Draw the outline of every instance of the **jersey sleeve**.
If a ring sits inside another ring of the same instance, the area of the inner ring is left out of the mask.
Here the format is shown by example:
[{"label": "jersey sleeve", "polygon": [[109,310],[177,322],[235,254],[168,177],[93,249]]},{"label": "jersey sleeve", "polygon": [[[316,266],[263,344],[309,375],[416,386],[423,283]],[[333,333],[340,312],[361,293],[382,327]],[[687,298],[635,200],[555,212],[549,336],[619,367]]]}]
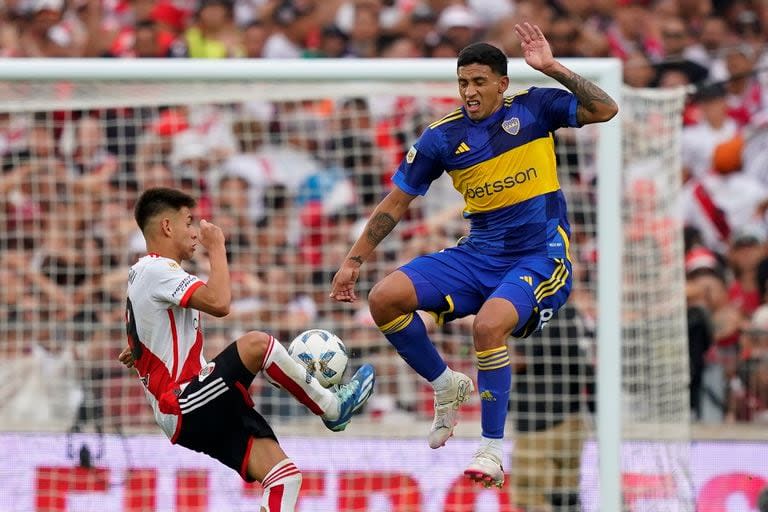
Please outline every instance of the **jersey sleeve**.
[{"label": "jersey sleeve", "polygon": [[187,307],[188,302],[195,290],[205,283],[196,276],[188,273],[177,263],[171,260],[167,260],[163,259],[153,263],[148,269],[150,273],[148,277],[154,288],[153,297],[159,301],[183,307]]},{"label": "jersey sleeve", "polygon": [[543,88],[531,87],[525,95],[520,96],[520,99],[541,125],[551,132],[562,127],[580,127],[576,115],[578,100],[571,92],[556,88]]},{"label": "jersey sleeve", "polygon": [[439,157],[442,144],[442,137],[436,129],[427,128],[410,149],[400,164],[392,178],[393,183],[406,193],[413,195],[425,195],[431,183],[441,175],[443,171],[442,159]]}]

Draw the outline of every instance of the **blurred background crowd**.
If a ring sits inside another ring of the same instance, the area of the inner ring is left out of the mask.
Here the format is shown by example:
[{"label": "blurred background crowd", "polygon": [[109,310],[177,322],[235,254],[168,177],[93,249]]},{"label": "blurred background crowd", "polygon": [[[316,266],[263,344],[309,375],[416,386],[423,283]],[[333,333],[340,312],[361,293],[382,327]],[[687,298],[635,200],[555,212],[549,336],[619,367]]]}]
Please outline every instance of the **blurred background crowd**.
[{"label": "blurred background crowd", "polygon": [[[378,361],[384,387],[372,412],[431,415],[431,394],[411,392],[417,385],[372,325],[364,301],[350,310],[327,300],[329,280],[374,204],[388,190],[393,170],[421,129],[456,106],[456,98],[442,98],[425,105],[408,98],[352,97],[340,101],[246,102],[235,105],[199,105],[40,112],[24,116],[0,113],[0,220],[0,356],[17,359],[34,352],[58,355],[44,363],[54,369],[68,357],[77,362],[72,386],[56,385],[50,403],[76,403],[81,418],[117,417],[148,426],[152,420],[137,387],[114,361],[124,341],[122,320],[126,269],[143,251],[130,211],[137,191],[153,185],[180,186],[200,197],[199,215],[220,224],[228,235],[235,302],[226,322],[211,321],[206,333],[210,358],[241,329],[268,329],[286,342],[303,329],[318,325],[338,332],[358,357]],[[513,25],[524,20],[540,25],[557,57],[615,57],[624,61],[624,84],[633,87],[689,87],[683,116],[682,161],[685,182],[680,203],[686,226],[686,286],[691,364],[691,406],[695,417],[702,422],[768,422],[768,125],[767,68],[768,1],[764,0],[98,0],[4,0],[0,14],[0,57],[192,58],[454,58],[466,44],[483,39],[499,45],[511,58],[521,56]],[[362,275],[361,290],[413,256],[450,245],[465,232],[456,198],[436,187]],[[593,173],[579,171],[568,177],[583,193],[574,200],[574,239],[582,260],[594,263]],[[472,365],[467,322],[432,328],[457,367]],[[568,316],[580,318],[582,337],[594,335],[594,297],[576,287]],[[255,391],[265,414],[300,415],[266,386]],[[561,165],[579,160],[578,137],[564,129],[557,140]],[[199,257],[189,270],[205,275],[205,257]],[[25,409],[25,390],[18,386],[16,412]],[[117,399],[127,393],[138,395],[135,402]],[[29,374],[22,363],[14,371]]]}]

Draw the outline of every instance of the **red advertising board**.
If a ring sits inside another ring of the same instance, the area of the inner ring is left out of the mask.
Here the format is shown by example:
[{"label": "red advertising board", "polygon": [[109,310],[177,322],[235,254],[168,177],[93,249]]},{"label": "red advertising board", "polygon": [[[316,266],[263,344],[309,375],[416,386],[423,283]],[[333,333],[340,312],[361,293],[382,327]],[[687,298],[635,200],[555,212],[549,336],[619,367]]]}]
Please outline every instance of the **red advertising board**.
[{"label": "red advertising board", "polygon": [[[203,455],[172,445],[162,436],[79,436],[24,434],[0,434],[0,511],[176,511],[185,512],[258,510],[260,486],[244,484],[234,472]],[[292,437],[280,441],[304,473],[304,481],[298,512],[514,512],[508,489],[486,490],[469,484],[461,476],[463,464],[471,458],[476,443],[466,439],[454,439],[441,450],[429,450],[425,440],[360,439],[342,435],[317,439]],[[623,456],[625,496],[632,512],[687,510],[681,503],[696,503],[698,512],[754,512],[759,491],[768,484],[768,443],[698,442],[688,446],[635,442],[625,444]],[[583,456],[582,498],[584,511],[597,511],[596,445],[588,443]],[[84,446],[90,454],[93,468],[82,468],[78,455]]]}]

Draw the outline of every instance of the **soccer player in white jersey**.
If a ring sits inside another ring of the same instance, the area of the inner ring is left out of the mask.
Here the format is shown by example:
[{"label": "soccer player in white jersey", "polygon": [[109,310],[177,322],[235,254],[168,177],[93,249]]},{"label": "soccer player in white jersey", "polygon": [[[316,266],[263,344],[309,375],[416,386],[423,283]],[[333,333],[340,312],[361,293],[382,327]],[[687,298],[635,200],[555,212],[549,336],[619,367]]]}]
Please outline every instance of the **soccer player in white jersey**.
[{"label": "soccer player in white jersey", "polygon": [[[372,393],[375,372],[370,364],[363,365],[349,381],[333,393],[311,378],[308,383],[305,369],[291,358],[279,341],[264,332],[252,331],[240,337],[209,362],[203,359],[202,312],[221,318],[228,314],[231,300],[230,279],[222,229],[202,219],[198,229],[193,222],[194,199],[185,193],[171,188],[151,188],[142,193],[135,206],[135,219],[145,238],[148,252],[129,271],[126,319],[128,346],[118,357],[122,363],[137,370],[158,424],[173,443],[207,454],[233,469],[246,481],[260,481],[264,489],[260,512],[294,512],[301,483],[301,473],[281,448],[270,426],[254,408],[248,390],[255,375],[262,370],[268,380],[286,390],[323,420],[330,430],[341,431]],[[181,262],[192,258],[198,244],[206,249],[210,259],[210,274],[207,283],[183,270]]]}]

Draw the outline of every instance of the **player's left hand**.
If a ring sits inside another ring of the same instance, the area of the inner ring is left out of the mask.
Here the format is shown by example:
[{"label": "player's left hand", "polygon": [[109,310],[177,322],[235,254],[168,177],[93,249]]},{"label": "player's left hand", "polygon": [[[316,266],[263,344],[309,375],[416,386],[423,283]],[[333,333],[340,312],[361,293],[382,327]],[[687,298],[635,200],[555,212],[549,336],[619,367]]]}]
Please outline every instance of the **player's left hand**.
[{"label": "player's left hand", "polygon": [[514,29],[521,40],[521,46],[526,63],[533,68],[539,71],[546,71],[555,61],[549,44],[540,28],[536,25],[526,22],[521,25],[516,23]]},{"label": "player's left hand", "polygon": [[123,364],[128,368],[134,367],[135,361],[131,349],[128,345],[127,347],[123,349],[123,350],[118,357],[119,362]]}]

